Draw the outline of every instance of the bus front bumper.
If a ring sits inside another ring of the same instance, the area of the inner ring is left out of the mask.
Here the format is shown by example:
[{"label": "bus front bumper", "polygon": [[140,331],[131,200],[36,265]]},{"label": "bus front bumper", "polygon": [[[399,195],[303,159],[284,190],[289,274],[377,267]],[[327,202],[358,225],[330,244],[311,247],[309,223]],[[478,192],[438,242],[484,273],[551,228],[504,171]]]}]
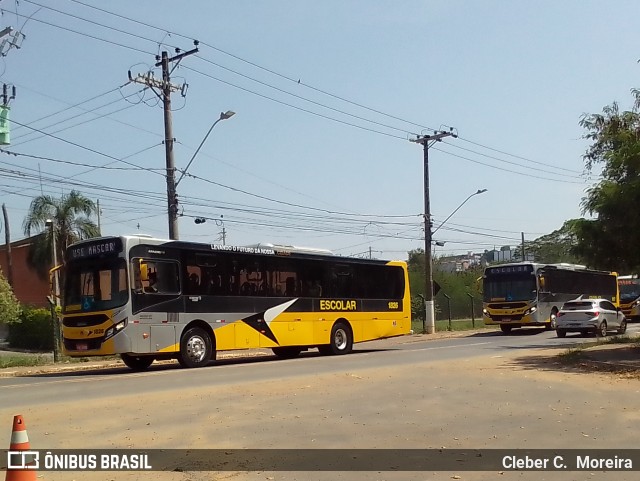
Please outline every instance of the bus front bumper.
[{"label": "bus front bumper", "polygon": [[72,357],[83,357],[104,356],[130,352],[132,351],[132,343],[130,338],[126,332],[118,332],[107,339],[103,336],[90,338],[86,337],[82,338],[65,337],[63,340],[63,354]]}]

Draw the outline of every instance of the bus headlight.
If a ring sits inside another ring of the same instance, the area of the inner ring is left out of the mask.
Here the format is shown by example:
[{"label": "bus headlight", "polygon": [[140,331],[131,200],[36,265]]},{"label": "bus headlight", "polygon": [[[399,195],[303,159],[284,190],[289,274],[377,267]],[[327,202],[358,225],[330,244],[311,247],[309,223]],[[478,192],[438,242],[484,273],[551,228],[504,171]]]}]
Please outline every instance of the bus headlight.
[{"label": "bus headlight", "polygon": [[532,314],[537,311],[537,307],[535,306],[532,307],[524,312],[524,316]]},{"label": "bus headlight", "polygon": [[487,317],[489,316],[487,309],[483,309],[482,311],[484,316],[488,316]]},{"label": "bus headlight", "polygon": [[114,336],[117,333],[126,327],[128,320],[127,318],[123,319],[123,320],[106,330],[104,339],[105,341],[110,338]]}]

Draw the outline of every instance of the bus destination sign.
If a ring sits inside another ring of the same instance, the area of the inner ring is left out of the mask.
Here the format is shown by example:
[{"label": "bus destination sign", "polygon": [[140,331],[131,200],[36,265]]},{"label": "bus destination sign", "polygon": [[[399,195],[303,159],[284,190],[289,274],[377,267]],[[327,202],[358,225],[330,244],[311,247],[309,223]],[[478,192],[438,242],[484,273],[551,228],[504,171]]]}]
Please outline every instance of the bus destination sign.
[{"label": "bus destination sign", "polygon": [[499,266],[487,268],[486,274],[491,275],[510,274],[514,274],[529,273],[533,272],[533,266],[529,264],[524,265]]},{"label": "bus destination sign", "polygon": [[68,249],[68,256],[69,260],[74,260],[93,257],[116,255],[122,251],[122,241],[118,238],[112,238],[110,239],[103,239],[96,241],[83,243],[82,245],[72,246]]}]

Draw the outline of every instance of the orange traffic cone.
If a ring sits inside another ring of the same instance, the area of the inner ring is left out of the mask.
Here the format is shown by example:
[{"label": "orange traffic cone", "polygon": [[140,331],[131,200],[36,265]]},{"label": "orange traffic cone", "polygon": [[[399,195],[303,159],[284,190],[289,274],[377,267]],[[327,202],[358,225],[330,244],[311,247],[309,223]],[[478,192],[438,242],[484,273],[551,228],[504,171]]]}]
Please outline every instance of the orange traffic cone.
[{"label": "orange traffic cone", "polygon": [[[9,451],[30,451],[30,445],[24,421],[22,415],[16,415],[14,418]],[[23,468],[11,469],[8,467],[6,473],[5,481],[36,481],[37,477],[35,469],[27,469]],[[26,453],[22,456],[14,454],[10,456],[10,466],[23,466],[25,465],[34,466],[32,457]],[[30,459],[24,459],[28,457]]]}]

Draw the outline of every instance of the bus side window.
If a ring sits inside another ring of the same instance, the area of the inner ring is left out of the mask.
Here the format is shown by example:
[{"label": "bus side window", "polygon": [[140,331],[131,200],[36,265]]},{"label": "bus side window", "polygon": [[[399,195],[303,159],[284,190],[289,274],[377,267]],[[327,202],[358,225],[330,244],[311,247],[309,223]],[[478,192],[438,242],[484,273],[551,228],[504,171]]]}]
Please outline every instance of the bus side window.
[{"label": "bus side window", "polygon": [[291,276],[286,278],[285,285],[285,291],[284,295],[287,296],[295,296],[296,294],[296,282],[294,277]]}]

